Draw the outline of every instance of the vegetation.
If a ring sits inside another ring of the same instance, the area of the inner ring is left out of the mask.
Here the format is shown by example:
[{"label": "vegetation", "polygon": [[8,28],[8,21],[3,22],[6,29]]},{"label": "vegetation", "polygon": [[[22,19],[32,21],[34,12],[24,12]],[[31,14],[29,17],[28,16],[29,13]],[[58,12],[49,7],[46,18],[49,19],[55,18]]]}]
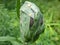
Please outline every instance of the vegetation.
[{"label": "vegetation", "polygon": [[[21,5],[23,5],[23,4],[26,0],[0,0],[0,45],[23,45],[21,41],[23,39],[20,39],[20,25],[19,12],[19,7],[20,9]],[[45,29],[44,34],[43,32],[37,40],[36,40],[35,44],[32,44],[31,45],[35,45],[36,44],[37,45],[60,45],[60,0],[27,0],[28,1],[35,3],[40,9],[43,15],[44,19]],[[29,45],[31,44],[27,44]]]}]

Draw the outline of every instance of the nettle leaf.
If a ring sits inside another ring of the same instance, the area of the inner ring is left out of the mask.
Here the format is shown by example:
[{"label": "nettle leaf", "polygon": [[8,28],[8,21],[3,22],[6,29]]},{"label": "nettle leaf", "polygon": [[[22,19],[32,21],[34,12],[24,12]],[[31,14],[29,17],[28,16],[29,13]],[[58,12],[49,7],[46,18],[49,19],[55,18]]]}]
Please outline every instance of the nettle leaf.
[{"label": "nettle leaf", "polygon": [[[22,12],[20,14],[20,26],[21,36],[23,39],[21,40],[23,40],[25,35],[27,35],[28,31],[29,31],[29,27],[30,17],[25,14]],[[23,15],[23,16],[22,17],[22,15]]]},{"label": "nettle leaf", "polygon": [[[21,38],[23,41],[24,43],[24,41],[28,42],[31,41],[32,42],[36,40],[37,38],[38,40],[39,34],[41,34],[44,30],[43,29],[44,25],[42,28],[43,22],[43,18],[42,14],[39,9],[34,3],[27,1],[21,6],[20,11],[20,26]],[[35,23],[31,22],[33,23],[32,27],[30,27],[30,22],[33,20],[34,22]],[[32,20],[31,19],[32,17]]]}]

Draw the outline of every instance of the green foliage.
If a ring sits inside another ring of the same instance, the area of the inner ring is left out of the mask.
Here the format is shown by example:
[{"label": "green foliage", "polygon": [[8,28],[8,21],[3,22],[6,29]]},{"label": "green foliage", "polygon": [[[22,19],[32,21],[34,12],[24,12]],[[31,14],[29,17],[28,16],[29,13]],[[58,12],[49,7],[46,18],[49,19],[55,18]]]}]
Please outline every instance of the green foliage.
[{"label": "green foliage", "polygon": [[[1,3],[0,6],[0,45],[15,45],[19,44],[20,45],[19,41],[18,43],[18,38],[20,37],[20,33],[19,20],[17,16],[16,7],[15,8],[10,10],[11,9],[7,9],[10,8],[12,4],[10,5],[8,6],[10,7],[5,8],[5,3]],[[14,6],[16,4],[15,2]],[[12,1],[12,3],[13,3],[13,2]]]},{"label": "green foliage", "polygon": [[[20,4],[19,3],[16,3],[17,1],[16,0],[7,0],[7,1],[6,0],[0,0],[0,45],[25,45],[25,44],[21,44],[22,43],[21,41],[23,40],[20,38],[20,19],[18,18],[19,17],[19,14],[18,14],[19,11],[18,11],[21,5],[23,5],[23,4],[26,0],[19,0],[18,2],[20,2]],[[43,13],[43,16],[44,16],[44,24],[45,24],[45,30],[44,33],[40,35],[39,39],[36,41],[36,44],[34,43],[32,45],[60,45],[60,3],[59,0],[27,0],[27,1],[30,1],[34,3],[40,8],[41,12]],[[16,5],[18,5],[17,7]],[[30,45],[29,43],[28,45]],[[19,5],[20,5],[20,6]],[[19,8],[18,8],[19,7]],[[16,10],[17,9],[17,10]],[[17,14],[18,14],[18,15]]]},{"label": "green foliage", "polygon": [[9,9],[10,10],[17,8],[16,7],[16,5],[17,1],[15,0],[0,0],[0,3],[3,4],[4,4],[5,8]]}]

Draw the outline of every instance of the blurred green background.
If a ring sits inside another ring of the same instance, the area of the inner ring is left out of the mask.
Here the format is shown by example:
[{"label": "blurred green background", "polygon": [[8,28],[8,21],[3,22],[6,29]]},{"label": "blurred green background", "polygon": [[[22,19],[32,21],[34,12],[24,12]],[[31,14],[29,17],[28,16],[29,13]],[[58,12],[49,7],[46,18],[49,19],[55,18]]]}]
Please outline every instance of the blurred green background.
[{"label": "blurred green background", "polygon": [[[20,39],[17,38],[20,38],[20,26],[19,26],[19,23],[20,21],[19,21],[19,9],[21,5],[26,1],[26,0],[20,0],[20,2],[19,2],[19,0],[0,0],[0,38],[1,40],[0,40],[0,45],[21,45],[20,43],[22,42],[20,42]],[[36,45],[60,45],[60,0],[27,0],[27,1],[30,1],[36,4],[40,9],[44,17],[45,30],[44,33],[40,35],[39,39],[36,41]],[[14,37],[16,40],[14,40],[12,41],[12,40],[9,40],[9,41],[4,41],[3,39],[7,40],[7,39],[10,39],[10,38],[8,38],[6,39],[6,36]],[[1,37],[4,37],[4,38],[1,38]],[[20,4],[19,4],[20,3]]]}]

